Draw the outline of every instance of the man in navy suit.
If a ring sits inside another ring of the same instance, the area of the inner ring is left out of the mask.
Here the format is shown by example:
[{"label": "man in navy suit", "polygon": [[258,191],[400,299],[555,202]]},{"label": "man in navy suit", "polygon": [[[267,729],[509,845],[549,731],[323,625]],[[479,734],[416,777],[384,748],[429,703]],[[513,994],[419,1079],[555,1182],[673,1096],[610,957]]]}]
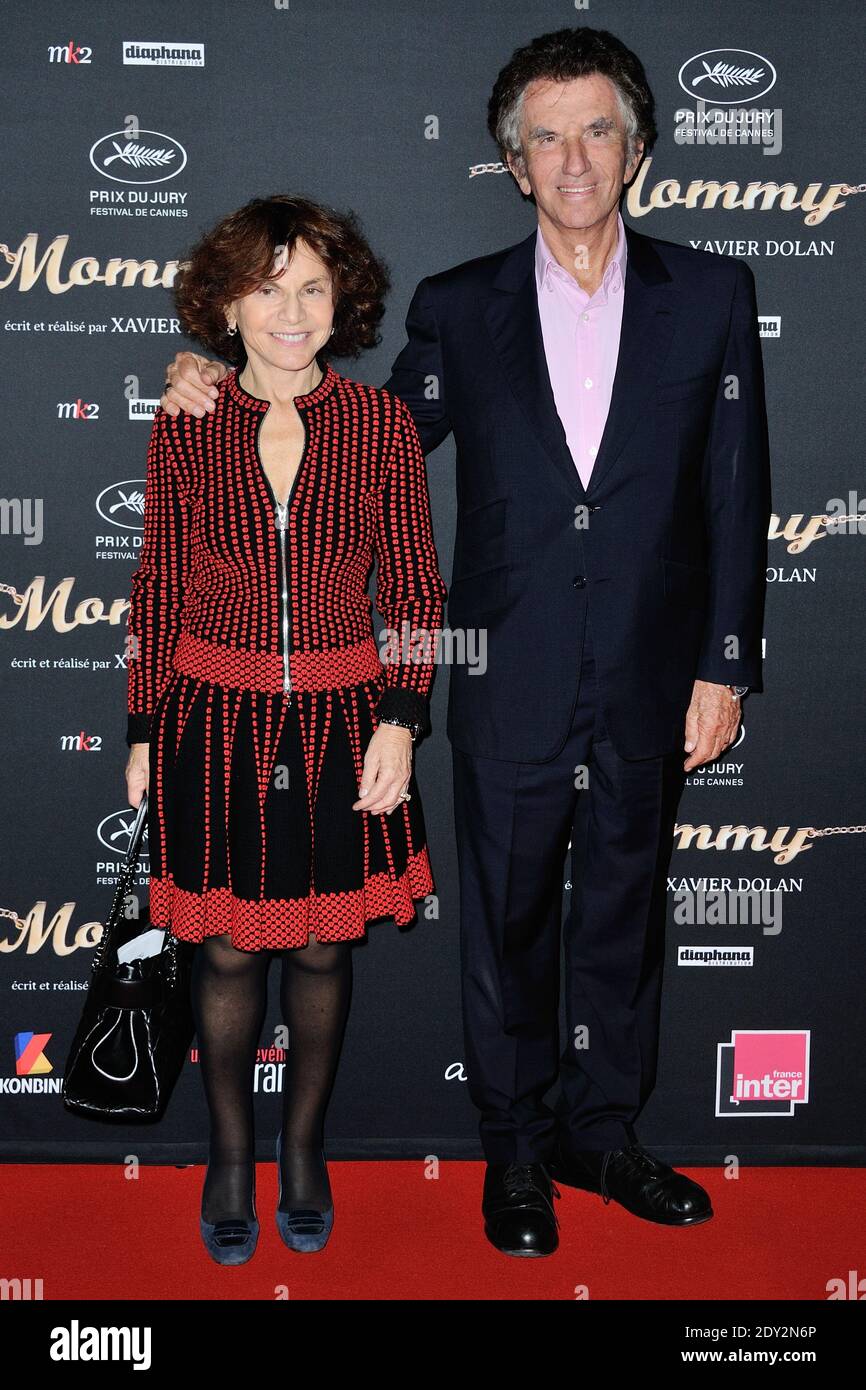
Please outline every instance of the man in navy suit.
[{"label": "man in navy suit", "polygon": [[[482,1203],[488,1240],[508,1255],[544,1255],[557,1248],[556,1181],[593,1191],[650,1221],[685,1227],[713,1216],[705,1190],[641,1148],[633,1126],[655,1082],[668,867],[677,805],[687,772],[716,758],[736,737],[742,694],[761,685],[761,639],[770,502],[767,428],[754,279],[746,263],[647,237],[623,225],[621,195],[656,137],[652,96],[640,60],[610,33],[577,27],[542,36],[515,52],[493,86],[487,122],[511,173],[537,211],[537,227],[517,245],[421,280],[407,315],[408,338],[386,386],[408,403],[427,453],[453,432],[457,448],[457,532],[448,607],[448,628],[486,630],[486,672],[453,666],[446,723],[453,757],[467,1071],[487,1165]],[[571,840],[573,897],[564,933],[567,1038],[558,1040],[562,871]],[[163,398],[164,408],[199,408],[206,397],[192,355],[178,354],[179,390]],[[543,1099],[559,1079],[555,1112]]]}]

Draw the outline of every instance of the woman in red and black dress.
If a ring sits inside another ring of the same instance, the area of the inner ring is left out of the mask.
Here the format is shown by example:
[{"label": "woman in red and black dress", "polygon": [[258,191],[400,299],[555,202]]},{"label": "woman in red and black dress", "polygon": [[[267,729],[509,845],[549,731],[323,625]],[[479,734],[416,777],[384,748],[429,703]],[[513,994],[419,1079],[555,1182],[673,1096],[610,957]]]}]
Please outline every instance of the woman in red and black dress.
[{"label": "woman in red and black dress", "polygon": [[[256,1241],[252,1080],[272,951],[282,952],[281,1007],[289,1032],[279,1156],[281,1189],[277,1220],[283,1239],[294,1249],[321,1249],[330,1231],[333,1209],[323,1146],[323,1124],[349,1006],[352,944],[379,918],[406,924],[415,917],[414,901],[433,891],[422,810],[412,767],[412,743],[428,725],[428,701],[445,594],[433,538],[423,455],[410,412],[396,396],[337,374],[328,356],[353,355],[375,342],[388,278],[351,218],[293,197],[254,199],[203,237],[180,272],[174,293],[184,330],[236,366],[221,380],[215,410],[201,418],[157,411],[149,443],[143,551],[131,583],[126,784],[132,806],[149,790],[150,921],[186,941],[196,942],[192,996],[212,1133],[200,1220],[205,1245],[219,1263],[239,1263],[251,1257]],[[373,559],[377,562],[376,602],[391,640],[381,654],[373,634],[367,584]]]}]

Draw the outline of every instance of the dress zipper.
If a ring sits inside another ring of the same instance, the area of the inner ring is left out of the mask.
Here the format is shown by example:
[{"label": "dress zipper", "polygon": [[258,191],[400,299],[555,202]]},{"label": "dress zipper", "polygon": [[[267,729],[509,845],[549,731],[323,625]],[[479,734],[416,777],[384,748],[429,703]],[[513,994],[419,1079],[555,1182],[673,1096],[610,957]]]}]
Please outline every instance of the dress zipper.
[{"label": "dress zipper", "polygon": [[301,420],[304,431],[304,446],[286,503],[282,504],[278,501],[261,462],[257,441],[261,423],[260,419],[256,433],[256,455],[261,473],[272,501],[274,512],[274,527],[279,537],[281,560],[281,605],[283,648],[283,689],[287,696],[287,706],[291,707],[292,685],[290,671],[290,632],[289,599],[286,552],[289,510],[307,455],[309,436],[306,421],[302,415]]},{"label": "dress zipper", "polygon": [[289,659],[289,627],[286,546],[288,507],[275,501],[275,526],[280,538],[282,585],[281,595],[282,603],[283,663],[283,688],[288,696],[288,705],[291,706],[291,681]]}]

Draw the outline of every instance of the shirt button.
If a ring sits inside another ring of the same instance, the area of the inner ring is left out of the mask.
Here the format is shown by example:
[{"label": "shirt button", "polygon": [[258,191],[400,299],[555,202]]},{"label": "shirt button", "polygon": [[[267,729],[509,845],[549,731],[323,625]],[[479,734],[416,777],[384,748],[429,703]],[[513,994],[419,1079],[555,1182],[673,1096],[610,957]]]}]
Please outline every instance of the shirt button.
[{"label": "shirt button", "polygon": [[590,446],[588,450],[589,455],[591,458],[595,458],[598,449],[594,446]]},{"label": "shirt button", "polygon": [[584,321],[589,321],[590,317],[589,313],[585,312],[582,315],[583,322]]},{"label": "shirt button", "polygon": [[590,378],[586,378],[584,384],[587,389],[592,388],[592,381]]}]

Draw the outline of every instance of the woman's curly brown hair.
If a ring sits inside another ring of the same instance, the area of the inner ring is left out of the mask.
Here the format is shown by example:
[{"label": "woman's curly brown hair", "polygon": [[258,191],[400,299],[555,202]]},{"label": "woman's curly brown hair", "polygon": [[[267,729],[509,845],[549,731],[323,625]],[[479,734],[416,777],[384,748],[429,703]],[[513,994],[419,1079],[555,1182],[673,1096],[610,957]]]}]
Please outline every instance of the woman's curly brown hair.
[{"label": "woman's curly brown hair", "polygon": [[378,326],[384,314],[384,298],[391,284],[385,264],[374,255],[353,212],[343,213],[302,198],[282,193],[255,199],[225,217],[195,244],[186,260],[182,261],[174,284],[175,303],[184,332],[233,365],[244,366],[247,356],[240,333],[228,334],[225,312],[229,304],[282,272],[273,270],[275,247],[286,243],[290,253],[300,239],[323,260],[331,276],[335,305],[332,334],[317,355],[320,367],[329,356],[354,358],[380,341]]}]

